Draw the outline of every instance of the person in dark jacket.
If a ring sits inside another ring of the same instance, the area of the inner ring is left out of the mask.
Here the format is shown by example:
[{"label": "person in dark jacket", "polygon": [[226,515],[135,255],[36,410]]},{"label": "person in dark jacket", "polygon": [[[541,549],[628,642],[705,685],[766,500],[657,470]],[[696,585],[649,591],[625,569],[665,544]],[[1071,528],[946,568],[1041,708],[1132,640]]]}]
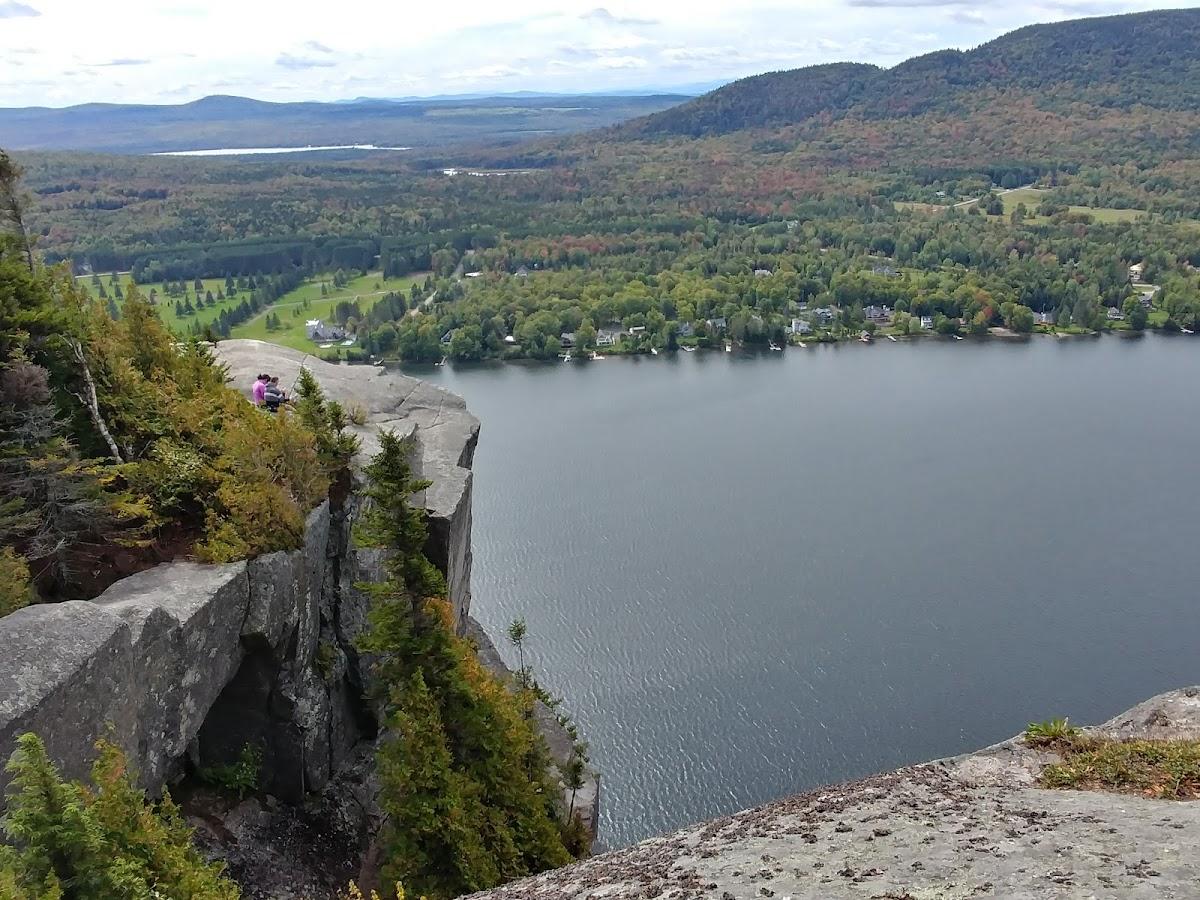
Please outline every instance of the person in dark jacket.
[{"label": "person in dark jacket", "polygon": [[273,376],[266,386],[264,393],[264,404],[266,409],[270,412],[275,413],[281,404],[286,402],[287,398],[279,384],[279,380],[278,376]]}]

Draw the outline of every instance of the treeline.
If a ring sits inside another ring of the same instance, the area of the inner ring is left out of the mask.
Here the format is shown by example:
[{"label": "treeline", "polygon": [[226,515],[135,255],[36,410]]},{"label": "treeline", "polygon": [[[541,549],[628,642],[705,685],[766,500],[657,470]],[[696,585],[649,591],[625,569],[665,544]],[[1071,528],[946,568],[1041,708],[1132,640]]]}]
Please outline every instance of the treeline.
[{"label": "treeline", "polygon": [[300,286],[305,280],[305,275],[299,271],[293,270],[279,275],[261,277],[256,281],[251,277],[248,282],[253,286],[246,297],[236,306],[222,308],[213,322],[203,324],[196,322],[189,324],[188,335],[211,341],[230,337],[233,328],[247,321],[272,304],[281,297]]},{"label": "treeline", "polygon": [[[507,240],[472,257],[484,274],[478,279],[439,283],[434,307],[379,323],[387,313],[382,309],[359,326],[358,343],[367,353],[416,361],[519,357],[551,358],[570,346],[578,350],[596,347],[600,331],[622,331],[625,349],[674,348],[679,342],[705,345],[724,337],[751,344],[784,341],[795,317],[809,320],[815,334],[847,335],[874,326],[867,313],[873,307],[888,308],[893,327],[908,329],[910,322],[927,316],[941,332],[982,331],[997,325],[1028,332],[1039,319],[1062,328],[1095,329],[1117,320],[1136,328],[1147,325],[1147,309],[1130,286],[1129,264],[1140,260],[1144,279],[1163,286],[1154,303],[1166,313],[1163,328],[1193,328],[1200,317],[1200,280],[1186,268],[1191,242],[1176,229],[1154,224],[1090,225],[1068,222],[989,221],[962,211],[934,217],[892,212],[864,220],[847,218],[708,228],[680,234],[595,235],[586,238]],[[813,318],[815,309],[828,310],[827,318]]]}]

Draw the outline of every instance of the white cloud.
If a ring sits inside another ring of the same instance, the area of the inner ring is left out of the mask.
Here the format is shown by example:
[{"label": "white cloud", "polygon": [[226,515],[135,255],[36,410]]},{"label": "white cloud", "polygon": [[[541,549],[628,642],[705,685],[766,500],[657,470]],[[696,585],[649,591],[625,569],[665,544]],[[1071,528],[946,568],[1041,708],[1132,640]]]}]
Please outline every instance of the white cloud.
[{"label": "white cloud", "polygon": [[0,19],[7,19],[40,17],[40,11],[29,5],[15,0],[0,0]]},{"label": "white cloud", "polygon": [[[309,3],[292,4],[282,16],[277,4],[227,0],[57,0],[0,0],[0,105],[64,104],[94,101],[177,102],[213,93],[230,93],[276,100],[323,99],[497,90],[599,91],[727,80],[768,70],[850,59],[886,65],[941,47],[970,47],[1020,25],[1094,13],[1152,9],[1157,0],[1032,0],[1004,5],[975,0],[713,0],[508,0],[461,0],[452,6],[396,4],[395,0],[357,0],[351,8]],[[21,50],[24,67],[8,65]]]}]

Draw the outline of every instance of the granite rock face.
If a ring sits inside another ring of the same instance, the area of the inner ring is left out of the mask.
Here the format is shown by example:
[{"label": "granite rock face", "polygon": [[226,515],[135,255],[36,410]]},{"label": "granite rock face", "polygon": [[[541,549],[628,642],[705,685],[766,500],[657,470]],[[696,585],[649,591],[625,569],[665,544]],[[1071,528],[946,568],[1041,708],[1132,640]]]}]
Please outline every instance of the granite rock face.
[{"label": "granite rock face", "polygon": [[[360,501],[353,493],[334,504],[324,503],[308,516],[303,547],[221,567],[178,562],[161,565],[117,582],[95,600],[29,607],[0,620],[0,754],[7,758],[21,732],[36,731],[67,776],[84,778],[94,757],[94,740],[107,735],[125,750],[144,787],[155,793],[191,766],[232,763],[248,744],[260,749],[269,793],[295,802],[325,787],[363,741],[373,739],[377,725],[364,700],[368,675],[353,646],[366,621],[367,600],[353,585],[381,574],[379,551],[355,548],[352,532]],[[329,396],[364,412],[367,424],[359,429],[365,457],[378,446],[378,430],[388,428],[414,439],[413,468],[434,483],[423,493],[431,518],[430,556],[445,572],[460,624],[465,623],[470,599],[471,465],[479,426],[459,398],[416,380],[370,368],[334,366],[295,351],[251,341],[222,342],[218,351],[234,384],[248,390],[257,372],[268,371],[293,385],[302,364],[311,369]]]},{"label": "granite rock face", "polygon": [[[1019,738],[970,754],[907,768],[855,782],[823,788],[689,828],[474,896],[491,900],[565,900],[569,898],[711,898],[715,900],[762,898],[887,898],[913,900],[988,897],[1011,898],[1188,898],[1200,896],[1200,804],[1105,792],[1050,790],[1037,787],[1037,775],[1055,754],[1029,748]],[[1200,731],[1200,688],[1190,688],[1157,696],[1091,731],[1111,737],[1195,738]]]},{"label": "granite rock face", "polygon": [[302,352],[255,340],[227,340],[217,345],[218,357],[227,367],[231,383],[248,394],[258,372],[278,375],[286,390],[295,384],[302,366],[312,370],[328,396],[365,415],[365,425],[350,429],[361,439],[360,461],[368,459],[378,451],[378,433],[387,429],[414,440],[413,470],[416,475],[433,483],[419,498],[429,512],[430,540],[426,550],[431,560],[446,573],[450,597],[460,629],[469,610],[471,562],[471,469],[480,426],[461,398],[425,382],[380,368],[334,365]]}]

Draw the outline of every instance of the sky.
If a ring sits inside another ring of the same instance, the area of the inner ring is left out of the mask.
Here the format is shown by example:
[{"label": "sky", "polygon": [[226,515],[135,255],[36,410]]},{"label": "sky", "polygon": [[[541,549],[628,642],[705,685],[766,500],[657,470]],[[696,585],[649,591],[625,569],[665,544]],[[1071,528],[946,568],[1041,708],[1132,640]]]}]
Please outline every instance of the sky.
[{"label": "sky", "polygon": [[233,94],[267,100],[321,100],[510,91],[596,92],[713,84],[761,72],[835,61],[869,62],[885,66],[944,47],[970,48],[1025,24],[1150,9],[1161,4],[1136,0],[809,0],[788,3],[783,0],[619,0],[460,0],[445,4],[379,0],[0,0],[0,106],[61,106],[89,102],[182,103],[212,94]]}]

